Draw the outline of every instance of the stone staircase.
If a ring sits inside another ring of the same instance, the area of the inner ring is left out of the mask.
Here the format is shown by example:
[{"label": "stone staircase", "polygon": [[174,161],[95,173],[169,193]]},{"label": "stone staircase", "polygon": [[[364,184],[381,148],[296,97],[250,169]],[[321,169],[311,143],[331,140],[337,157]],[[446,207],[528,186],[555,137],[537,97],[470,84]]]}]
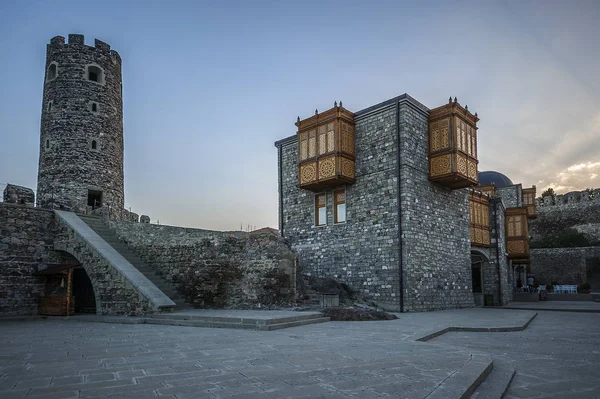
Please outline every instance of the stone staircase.
[{"label": "stone staircase", "polygon": [[159,289],[175,303],[175,307],[173,310],[178,311],[192,309],[177,292],[174,288],[171,287],[167,281],[153,271],[153,269],[149,266],[136,254],[130,249],[119,239],[115,233],[111,231],[101,218],[87,215],[77,215],[83,221],[93,230],[115,250],[128,261]]}]

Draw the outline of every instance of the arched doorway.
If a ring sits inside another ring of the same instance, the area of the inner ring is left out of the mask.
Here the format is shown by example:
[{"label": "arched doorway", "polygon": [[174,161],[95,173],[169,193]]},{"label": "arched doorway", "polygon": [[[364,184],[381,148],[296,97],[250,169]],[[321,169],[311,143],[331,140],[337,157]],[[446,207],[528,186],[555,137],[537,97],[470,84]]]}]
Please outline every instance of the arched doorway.
[{"label": "arched doorway", "polygon": [[471,251],[471,261],[472,283],[472,291],[474,299],[475,305],[480,307],[484,305],[484,294],[483,290],[484,284],[483,285],[484,277],[484,267],[489,261],[487,257],[483,254],[477,251]]},{"label": "arched doorway", "polygon": [[82,266],[74,269],[73,273],[72,286],[73,295],[75,298],[75,302],[74,309],[75,313],[87,313],[96,314],[96,304],[95,295],[91,281],[84,268]]}]

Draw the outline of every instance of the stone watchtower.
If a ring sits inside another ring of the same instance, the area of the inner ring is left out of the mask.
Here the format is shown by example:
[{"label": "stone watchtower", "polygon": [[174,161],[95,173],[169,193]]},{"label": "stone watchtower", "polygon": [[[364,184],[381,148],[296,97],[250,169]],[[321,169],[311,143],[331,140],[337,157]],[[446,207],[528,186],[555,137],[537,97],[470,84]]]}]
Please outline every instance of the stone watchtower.
[{"label": "stone watchtower", "polygon": [[70,34],[67,45],[63,36],[53,37],[47,47],[46,67],[43,96],[37,194],[37,207],[63,209],[83,213],[89,209],[107,205],[120,210],[124,207],[123,140],[123,120],[121,58],[109,45],[96,39],[94,47],[84,45],[84,36]]}]

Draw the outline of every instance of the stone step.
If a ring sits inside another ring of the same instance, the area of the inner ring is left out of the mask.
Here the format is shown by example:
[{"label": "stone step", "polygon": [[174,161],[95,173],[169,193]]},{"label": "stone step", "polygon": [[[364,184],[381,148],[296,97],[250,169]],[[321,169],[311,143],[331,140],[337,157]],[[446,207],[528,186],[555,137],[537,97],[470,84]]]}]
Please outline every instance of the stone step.
[{"label": "stone step", "polygon": [[489,375],[493,368],[493,360],[489,355],[473,353],[471,357],[470,361],[466,363],[452,375],[446,379],[432,392],[427,397],[426,399],[469,398]]},{"label": "stone step", "polygon": [[[330,317],[322,317],[291,321],[279,323],[266,324],[246,323],[242,323],[231,321],[227,321],[191,320],[174,319],[164,318],[150,317],[145,319],[145,324],[171,325],[180,326],[198,327],[219,328],[249,329],[261,331],[272,331],[281,329],[330,321]],[[164,315],[167,313],[162,313],[159,315]]]},{"label": "stone step", "polygon": [[299,326],[313,324],[326,322],[330,321],[330,317],[321,317],[317,318],[302,320],[293,321],[285,323],[270,324],[258,327],[258,331],[272,331],[281,329],[286,328]]},{"label": "stone step", "polygon": [[514,368],[507,362],[494,359],[493,362],[493,368],[491,372],[471,396],[471,399],[493,399],[502,398],[506,393],[516,373]]},{"label": "stone step", "polygon": [[318,313],[314,313],[302,314],[302,312],[297,312],[300,314],[284,317],[279,317],[267,319],[263,318],[247,317],[225,316],[212,316],[193,313],[188,314],[184,313],[160,313],[151,315],[150,317],[156,319],[182,320],[212,322],[222,322],[238,324],[265,325],[287,323],[299,321],[304,321],[322,319],[324,314]]},{"label": "stone step", "polygon": [[144,320],[145,324],[169,325],[178,326],[217,328],[223,328],[246,329],[258,329],[255,325],[237,323],[217,322],[212,322],[197,320],[184,320],[168,319],[146,318]]}]

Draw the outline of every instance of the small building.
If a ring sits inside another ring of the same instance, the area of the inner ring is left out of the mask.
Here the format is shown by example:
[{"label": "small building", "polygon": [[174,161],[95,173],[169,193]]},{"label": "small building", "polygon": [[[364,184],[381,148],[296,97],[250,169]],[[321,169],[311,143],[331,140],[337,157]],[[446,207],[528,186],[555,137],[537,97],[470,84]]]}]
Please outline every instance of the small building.
[{"label": "small building", "polygon": [[315,277],[332,277],[369,296],[380,306],[391,311],[423,311],[467,307],[505,304],[511,300],[514,285],[513,264],[526,264],[528,260],[527,224],[529,196],[525,197],[521,185],[480,184],[477,153],[478,116],[452,98],[444,105],[431,109],[405,94],[353,113],[336,102],[333,108],[296,121],[297,133],[277,142],[279,175],[279,231],[297,253],[301,272]]},{"label": "small building", "polygon": [[478,118],[455,100],[431,110],[405,93],[400,96],[353,113],[335,102],[333,109],[297,121],[297,133],[276,143],[279,162],[279,231],[297,253],[304,273],[319,277],[333,277],[370,296],[382,307],[394,311],[421,311],[474,306],[472,287],[469,228],[469,190],[463,188],[477,185],[476,135]]}]

